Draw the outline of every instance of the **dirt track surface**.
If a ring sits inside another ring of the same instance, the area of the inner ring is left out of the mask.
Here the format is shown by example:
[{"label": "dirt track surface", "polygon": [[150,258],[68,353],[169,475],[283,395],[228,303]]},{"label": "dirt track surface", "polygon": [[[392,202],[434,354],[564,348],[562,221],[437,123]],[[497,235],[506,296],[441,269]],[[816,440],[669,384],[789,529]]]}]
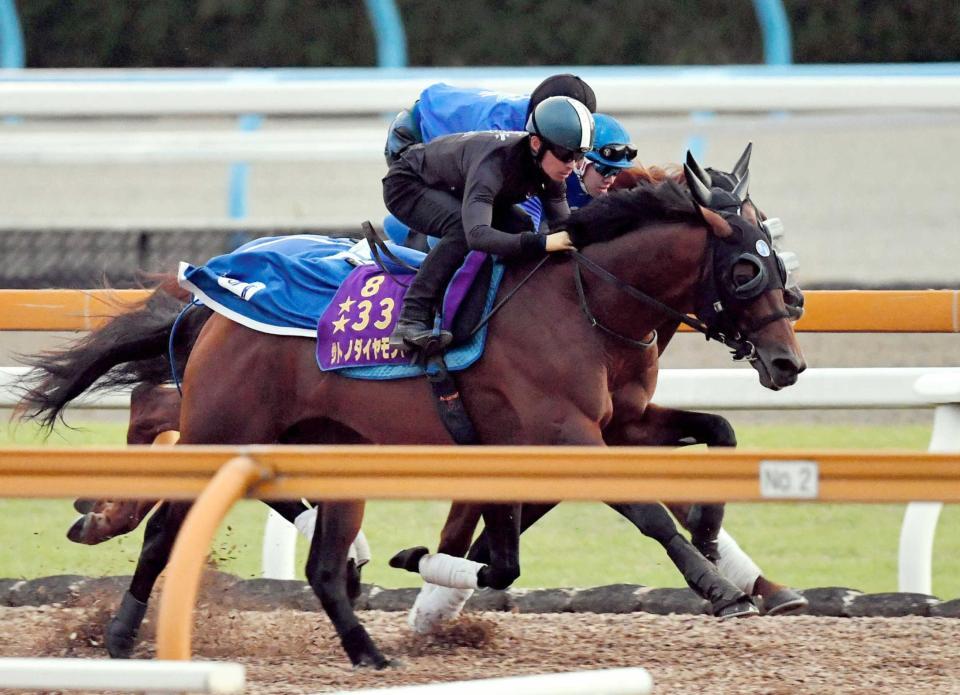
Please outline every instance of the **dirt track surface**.
[{"label": "dirt track surface", "polygon": [[[882,693],[960,692],[960,620],[937,618],[838,618],[804,617],[753,618],[726,622],[702,616],[676,616],[584,614],[471,614],[437,634],[426,637],[412,636],[401,613],[365,612],[360,617],[385,653],[404,662],[404,666],[380,672],[351,669],[329,624],[322,615],[288,611],[266,613],[200,609],[196,621],[194,648],[195,657],[237,661],[247,666],[248,694],[306,693],[515,675],[643,665],[652,673],[656,693]],[[102,657],[101,636],[107,614],[103,608],[45,608],[0,608],[0,656],[51,656]],[[154,656],[150,624],[144,626],[147,640],[138,647],[135,657]]]}]

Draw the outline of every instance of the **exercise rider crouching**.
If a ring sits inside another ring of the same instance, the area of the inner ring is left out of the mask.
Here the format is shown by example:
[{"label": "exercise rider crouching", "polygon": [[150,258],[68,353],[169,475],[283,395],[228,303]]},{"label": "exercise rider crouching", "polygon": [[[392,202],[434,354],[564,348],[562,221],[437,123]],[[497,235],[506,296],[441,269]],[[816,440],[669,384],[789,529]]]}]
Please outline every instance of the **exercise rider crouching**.
[{"label": "exercise rider crouching", "polygon": [[[436,311],[449,281],[471,249],[484,251],[506,259],[527,259],[574,248],[567,233],[560,230],[569,216],[565,181],[593,144],[594,124],[592,113],[581,103],[568,97],[551,97],[538,104],[528,120],[525,133],[484,131],[452,135],[409,147],[391,167],[383,181],[384,200],[388,210],[404,224],[439,238],[408,288],[397,326],[390,338],[391,346],[409,351],[423,348],[433,336]],[[540,197],[551,234],[538,235],[529,216],[514,205],[532,197]],[[452,336],[445,330],[438,335],[442,345],[448,344]]]}]

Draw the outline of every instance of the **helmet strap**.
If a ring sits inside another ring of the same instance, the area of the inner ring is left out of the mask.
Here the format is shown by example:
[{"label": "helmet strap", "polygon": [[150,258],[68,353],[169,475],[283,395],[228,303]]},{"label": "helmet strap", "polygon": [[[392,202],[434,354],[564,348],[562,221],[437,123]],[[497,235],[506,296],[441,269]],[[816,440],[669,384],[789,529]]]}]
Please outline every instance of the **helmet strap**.
[{"label": "helmet strap", "polygon": [[535,162],[539,165],[542,163],[543,159],[548,148],[547,145],[547,141],[543,137],[539,135],[534,133],[540,142],[540,146],[538,150],[534,155]]}]

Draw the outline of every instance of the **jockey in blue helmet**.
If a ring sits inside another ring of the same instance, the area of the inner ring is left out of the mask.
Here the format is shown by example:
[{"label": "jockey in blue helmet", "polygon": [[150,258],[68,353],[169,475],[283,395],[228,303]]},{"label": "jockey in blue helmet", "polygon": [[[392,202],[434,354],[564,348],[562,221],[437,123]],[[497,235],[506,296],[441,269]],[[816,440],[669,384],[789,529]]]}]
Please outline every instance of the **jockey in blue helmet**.
[{"label": "jockey in blue helmet", "polygon": [[617,174],[624,169],[630,168],[637,155],[637,149],[631,144],[630,137],[623,125],[609,114],[595,114],[595,133],[594,146],[587,154],[581,167],[568,181],[568,199],[571,209],[581,207],[594,198],[607,193]]}]

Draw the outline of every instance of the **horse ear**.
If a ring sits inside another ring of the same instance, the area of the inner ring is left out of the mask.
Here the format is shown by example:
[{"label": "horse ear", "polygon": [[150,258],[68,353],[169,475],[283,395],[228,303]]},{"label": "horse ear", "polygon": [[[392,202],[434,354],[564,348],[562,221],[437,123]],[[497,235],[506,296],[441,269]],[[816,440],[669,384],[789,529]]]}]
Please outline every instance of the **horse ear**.
[{"label": "horse ear", "polygon": [[712,177],[708,172],[703,169],[695,159],[691,151],[687,149],[686,159],[686,163],[689,168],[703,184],[709,188],[713,187]]},{"label": "horse ear", "polygon": [[696,203],[703,207],[710,207],[712,192],[694,173],[691,169],[688,164],[684,164],[684,171],[688,187]]},{"label": "horse ear", "polygon": [[732,192],[733,195],[741,202],[745,201],[749,191],[750,177],[749,171],[747,171],[743,177],[739,181]]},{"label": "horse ear", "polygon": [[700,213],[714,235],[721,239],[729,237],[733,234],[733,230],[729,223],[719,214],[712,210],[704,206],[700,206]]},{"label": "horse ear", "polygon": [[742,179],[747,172],[752,151],[752,142],[749,142],[744,151],[736,163],[731,173],[738,179]]}]

